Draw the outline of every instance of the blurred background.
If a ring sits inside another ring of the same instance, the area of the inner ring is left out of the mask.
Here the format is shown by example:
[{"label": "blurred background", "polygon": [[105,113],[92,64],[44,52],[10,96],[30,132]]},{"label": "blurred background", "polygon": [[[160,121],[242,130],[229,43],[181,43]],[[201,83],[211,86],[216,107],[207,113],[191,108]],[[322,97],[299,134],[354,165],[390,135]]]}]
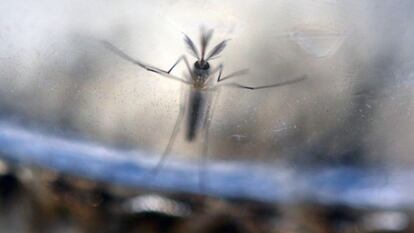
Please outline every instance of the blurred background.
[{"label": "blurred background", "polygon": [[[413,18],[414,2],[409,0],[357,1],[318,0],[314,1],[299,0],[219,1],[214,0],[110,1],[25,0],[0,2],[0,115],[2,124],[16,124],[25,128],[42,130],[58,137],[70,137],[115,148],[145,151],[150,158],[162,153],[172,132],[184,91],[180,84],[157,76],[116,56],[102,46],[101,41],[107,40],[142,62],[164,69],[169,68],[179,56],[187,53],[183,39],[183,32],[198,43],[200,26],[214,29],[213,44],[230,38],[228,45],[220,57],[212,62],[213,66],[224,63],[224,74],[248,68],[248,74],[237,79],[245,85],[258,86],[286,81],[304,75],[308,77],[305,81],[283,87],[253,91],[222,88],[209,131],[208,157],[213,160],[240,161],[269,164],[311,169],[321,166],[345,165],[392,169],[399,168],[410,169],[413,165],[414,133],[413,106],[414,50],[412,44],[414,36]],[[102,187],[93,182],[69,178],[53,171],[5,163],[3,171],[7,185],[1,184],[0,189],[20,191],[9,195],[27,200],[12,215],[7,207],[1,225],[6,224],[3,232],[30,232],[20,223],[30,211],[42,210],[38,220],[28,217],[32,229],[39,232],[136,232],[148,232],[133,225],[140,221],[157,226],[175,223],[179,219],[181,232],[198,231],[226,215],[231,225],[217,232],[350,232],[410,232],[409,211],[367,213],[341,206],[316,207],[311,204],[280,206],[265,204],[229,203],[223,200],[206,200],[200,197],[173,198],[162,196],[155,200],[188,206],[196,215],[174,210],[178,217],[162,212],[163,217],[132,217],[111,204],[124,202],[125,196],[135,197],[137,191],[114,191],[109,183]],[[202,141],[193,144],[186,142],[181,130],[169,160],[176,158],[198,160]],[[56,216],[65,216],[65,226],[81,222],[80,228],[47,229],[48,221]],[[387,221],[400,226],[387,231],[377,225]],[[180,77],[186,70],[182,64],[173,73]],[[111,200],[110,211],[102,207],[103,200]],[[199,221],[195,228],[186,225],[194,217]],[[105,231],[100,226],[113,222]],[[43,222],[41,228],[32,222]]]}]

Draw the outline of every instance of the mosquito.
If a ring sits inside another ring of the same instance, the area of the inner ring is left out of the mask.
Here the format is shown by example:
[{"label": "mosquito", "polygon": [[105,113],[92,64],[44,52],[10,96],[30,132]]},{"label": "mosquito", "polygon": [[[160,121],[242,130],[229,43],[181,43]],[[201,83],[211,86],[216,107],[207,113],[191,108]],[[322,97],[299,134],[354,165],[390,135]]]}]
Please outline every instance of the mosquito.
[{"label": "mosquito", "polygon": [[[291,80],[263,86],[249,86],[241,84],[237,82],[228,82],[229,79],[241,76],[248,73],[248,69],[243,69],[224,76],[222,75],[224,67],[222,63],[218,64],[215,68],[211,68],[210,61],[217,58],[222,52],[227,44],[228,40],[224,40],[217,44],[207,53],[207,48],[213,35],[213,29],[207,30],[201,28],[200,49],[198,49],[192,40],[184,33],[184,41],[190,55],[196,59],[191,67],[186,55],[181,55],[171,67],[170,69],[165,70],[146,64],[131,57],[115,46],[107,41],[103,41],[104,46],[109,50],[120,57],[151,72],[153,72],[164,77],[181,83],[189,87],[189,92],[187,93],[186,104],[183,100],[173,129],[167,145],[158,162],[154,170],[155,174],[162,166],[167,156],[171,151],[185,113],[187,111],[186,122],[185,121],[186,129],[185,133],[187,142],[193,142],[196,137],[202,128],[204,131],[204,137],[202,151],[199,179],[205,181],[203,172],[207,155],[208,139],[208,132],[216,101],[213,102],[208,93],[219,90],[223,87],[235,88],[249,90],[256,90],[279,87],[300,82],[306,79],[306,75]],[[180,62],[184,62],[188,71],[189,75],[183,78],[176,76],[171,73]],[[216,78],[213,77],[217,74]]]}]

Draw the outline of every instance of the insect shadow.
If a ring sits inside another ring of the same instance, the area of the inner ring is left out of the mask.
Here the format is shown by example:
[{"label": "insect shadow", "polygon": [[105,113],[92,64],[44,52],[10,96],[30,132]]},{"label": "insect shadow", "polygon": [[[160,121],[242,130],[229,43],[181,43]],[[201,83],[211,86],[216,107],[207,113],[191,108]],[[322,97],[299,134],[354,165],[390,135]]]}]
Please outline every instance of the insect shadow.
[{"label": "insect shadow", "polygon": [[[167,156],[171,152],[185,112],[188,113],[185,119],[186,131],[185,133],[187,142],[192,142],[203,128],[204,132],[204,138],[201,155],[199,173],[199,185],[203,186],[202,181],[206,180],[205,168],[208,145],[208,135],[209,127],[213,114],[216,101],[211,101],[215,98],[208,94],[212,92],[217,93],[215,99],[217,100],[221,87],[242,89],[249,90],[256,90],[279,87],[300,82],[306,79],[306,75],[286,81],[262,86],[248,86],[235,82],[227,81],[248,73],[248,69],[244,69],[222,76],[224,64],[220,63],[213,69],[209,62],[219,56],[227,45],[228,40],[224,40],[217,44],[207,53],[206,50],[213,35],[213,29],[207,30],[201,27],[200,48],[199,50],[193,41],[184,33],[184,40],[189,52],[196,60],[191,67],[189,60],[185,55],[181,55],[171,67],[170,69],[165,70],[149,65],[143,63],[131,57],[115,46],[107,41],[102,41],[105,47],[112,52],[122,58],[151,72],[153,72],[164,77],[181,83],[190,88],[186,95],[186,101],[181,101],[180,108],[176,121],[167,145],[158,162],[153,171],[153,175],[156,175],[162,166]],[[188,71],[189,76],[183,78],[170,74],[173,70],[180,62],[184,62]],[[213,77],[217,74],[216,78]]]}]

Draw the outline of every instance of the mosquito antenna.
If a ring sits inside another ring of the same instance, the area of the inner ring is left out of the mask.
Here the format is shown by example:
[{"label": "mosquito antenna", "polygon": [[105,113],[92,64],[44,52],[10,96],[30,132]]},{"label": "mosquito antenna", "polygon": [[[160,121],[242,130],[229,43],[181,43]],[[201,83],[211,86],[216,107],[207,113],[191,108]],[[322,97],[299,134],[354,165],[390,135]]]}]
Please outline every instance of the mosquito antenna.
[{"label": "mosquito antenna", "polygon": [[225,40],[223,41],[218,44],[211,50],[206,59],[207,60],[213,59],[221,53],[225,47],[228,40]]},{"label": "mosquito antenna", "polygon": [[199,60],[200,60],[200,57],[197,49],[195,45],[191,39],[185,34],[183,32],[184,36],[184,40],[188,49],[190,50],[192,56],[193,56]]},{"label": "mosquito antenna", "polygon": [[203,28],[201,30],[201,60],[204,61],[205,53],[207,47],[209,42],[210,41],[213,34],[213,30],[211,29],[207,31]]}]

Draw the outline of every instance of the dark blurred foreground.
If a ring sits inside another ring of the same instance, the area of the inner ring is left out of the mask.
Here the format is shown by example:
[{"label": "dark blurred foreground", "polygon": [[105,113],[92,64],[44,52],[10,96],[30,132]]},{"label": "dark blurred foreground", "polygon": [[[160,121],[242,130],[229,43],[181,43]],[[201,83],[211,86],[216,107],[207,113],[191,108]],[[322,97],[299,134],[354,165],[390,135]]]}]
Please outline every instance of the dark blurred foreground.
[{"label": "dark blurred foreground", "polygon": [[308,171],[298,168],[295,175],[289,169],[280,169],[266,174],[264,166],[257,167],[240,163],[224,164],[211,160],[208,170],[210,174],[203,189],[191,182],[196,174],[179,160],[171,161],[156,178],[136,179],[145,172],[151,171],[152,164],[135,157],[122,157],[122,152],[95,144],[46,134],[3,123],[0,128],[1,157],[0,164],[0,232],[44,233],[67,232],[91,233],[140,232],[300,232],[306,233],[329,232],[412,232],[412,208],[414,200],[411,196],[411,173],[406,170],[392,170],[364,167],[313,168]]},{"label": "dark blurred foreground", "polygon": [[20,167],[9,167],[2,163],[2,172],[0,178],[0,225],[2,233],[35,232],[50,233],[59,232],[111,233],[120,232],[225,232],[299,232],[303,233],[334,232],[350,233],[365,232],[413,232],[412,209],[401,209],[397,210],[366,208],[354,208],[343,205],[326,205],[307,202],[295,203],[277,203],[273,204],[250,201],[234,200],[227,200],[196,195],[158,193],[114,187],[73,177],[63,176],[53,172],[43,170]]}]

